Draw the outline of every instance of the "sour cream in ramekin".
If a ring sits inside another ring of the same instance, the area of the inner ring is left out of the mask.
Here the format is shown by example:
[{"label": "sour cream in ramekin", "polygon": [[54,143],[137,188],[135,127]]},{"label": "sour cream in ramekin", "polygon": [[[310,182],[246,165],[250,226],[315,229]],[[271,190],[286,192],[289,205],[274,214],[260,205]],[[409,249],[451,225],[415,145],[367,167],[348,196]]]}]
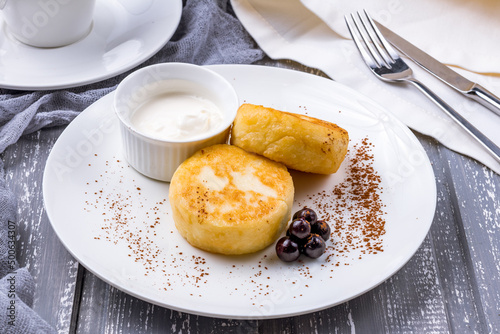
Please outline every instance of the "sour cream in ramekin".
[{"label": "sour cream in ramekin", "polygon": [[114,108],[120,122],[124,157],[132,167],[144,175],[154,179],[169,182],[176,169],[183,161],[202,148],[227,142],[230,128],[239,106],[238,97],[232,85],[220,75],[206,67],[183,63],[164,63],[146,67],[132,73],[119,84],[116,90],[114,100]]},{"label": "sour cream in ramekin", "polygon": [[131,118],[131,125],[138,131],[156,138],[166,140],[180,140],[189,139],[209,133],[221,126],[223,122],[223,115],[217,105],[210,100],[196,95],[180,92],[172,92],[159,95],[142,104],[134,113]]}]

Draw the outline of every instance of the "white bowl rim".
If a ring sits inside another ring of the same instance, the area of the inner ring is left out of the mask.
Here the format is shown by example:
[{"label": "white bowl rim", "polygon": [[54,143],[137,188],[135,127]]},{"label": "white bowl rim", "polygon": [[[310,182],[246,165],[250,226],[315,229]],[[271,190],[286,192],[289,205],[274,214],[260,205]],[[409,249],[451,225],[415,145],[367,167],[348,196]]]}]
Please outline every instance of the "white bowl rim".
[{"label": "white bowl rim", "polygon": [[[163,63],[150,65],[133,72],[123,79],[118,85],[116,89],[113,104],[114,111],[123,126],[136,136],[144,140],[155,143],[175,144],[203,142],[227,130],[232,124],[236,116],[239,105],[239,98],[232,84],[221,75],[211,70],[204,66],[187,63],[175,62],[170,63]],[[224,117],[222,125],[213,130],[201,135],[185,139],[165,139],[146,134],[137,130],[126,121],[122,116],[117,105],[117,100],[119,99],[121,88],[128,82],[135,79],[135,77],[154,68],[158,68],[159,67],[183,67],[193,69],[207,73],[214,77],[226,86],[228,90],[232,94],[234,107],[230,114],[230,117]]]}]

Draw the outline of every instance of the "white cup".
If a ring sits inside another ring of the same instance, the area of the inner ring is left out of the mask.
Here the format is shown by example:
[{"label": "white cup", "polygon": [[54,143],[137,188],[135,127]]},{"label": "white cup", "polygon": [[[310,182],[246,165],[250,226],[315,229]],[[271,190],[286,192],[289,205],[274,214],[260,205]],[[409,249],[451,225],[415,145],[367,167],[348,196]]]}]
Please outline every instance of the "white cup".
[{"label": "white cup", "polygon": [[2,10],[5,23],[8,30],[16,39],[31,46],[47,48],[54,47],[59,47],[71,44],[85,37],[90,31],[92,26],[93,14],[96,0],[0,0],[0,7]]}]

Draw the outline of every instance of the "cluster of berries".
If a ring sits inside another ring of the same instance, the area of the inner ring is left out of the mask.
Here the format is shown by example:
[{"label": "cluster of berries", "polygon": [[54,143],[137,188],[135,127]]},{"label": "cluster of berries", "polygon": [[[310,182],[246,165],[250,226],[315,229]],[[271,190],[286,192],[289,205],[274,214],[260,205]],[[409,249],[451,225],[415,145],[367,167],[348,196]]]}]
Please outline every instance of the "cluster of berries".
[{"label": "cluster of berries", "polygon": [[323,220],[318,220],[316,212],[309,208],[305,207],[294,214],[285,236],[278,240],[276,247],[277,256],[283,261],[287,262],[291,262],[296,260],[303,254],[311,258],[318,258],[323,254],[326,248],[326,241],[329,239],[331,232],[330,226]]}]

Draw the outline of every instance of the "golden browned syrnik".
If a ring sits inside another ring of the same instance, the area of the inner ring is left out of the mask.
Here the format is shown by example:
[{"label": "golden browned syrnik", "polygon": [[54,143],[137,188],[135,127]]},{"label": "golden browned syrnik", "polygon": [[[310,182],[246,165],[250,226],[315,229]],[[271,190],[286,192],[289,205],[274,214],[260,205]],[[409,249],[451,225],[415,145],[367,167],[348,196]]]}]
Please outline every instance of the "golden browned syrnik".
[{"label": "golden browned syrnik", "polygon": [[257,153],[270,159],[284,164],[289,168],[305,172],[324,174],[331,174],[337,171],[346,155],[349,141],[348,132],[336,124],[304,115],[285,112],[259,105],[243,104],[239,109],[232,128],[231,139],[231,144],[238,146],[249,152]]},{"label": "golden browned syrnik", "polygon": [[207,251],[224,254],[244,254],[258,251],[273,243],[283,231],[290,218],[294,195],[294,187],[292,179],[286,167],[281,164],[231,145],[216,145],[201,150],[185,161],[176,171],[170,184],[169,198],[176,227],[182,236],[192,245]]}]

